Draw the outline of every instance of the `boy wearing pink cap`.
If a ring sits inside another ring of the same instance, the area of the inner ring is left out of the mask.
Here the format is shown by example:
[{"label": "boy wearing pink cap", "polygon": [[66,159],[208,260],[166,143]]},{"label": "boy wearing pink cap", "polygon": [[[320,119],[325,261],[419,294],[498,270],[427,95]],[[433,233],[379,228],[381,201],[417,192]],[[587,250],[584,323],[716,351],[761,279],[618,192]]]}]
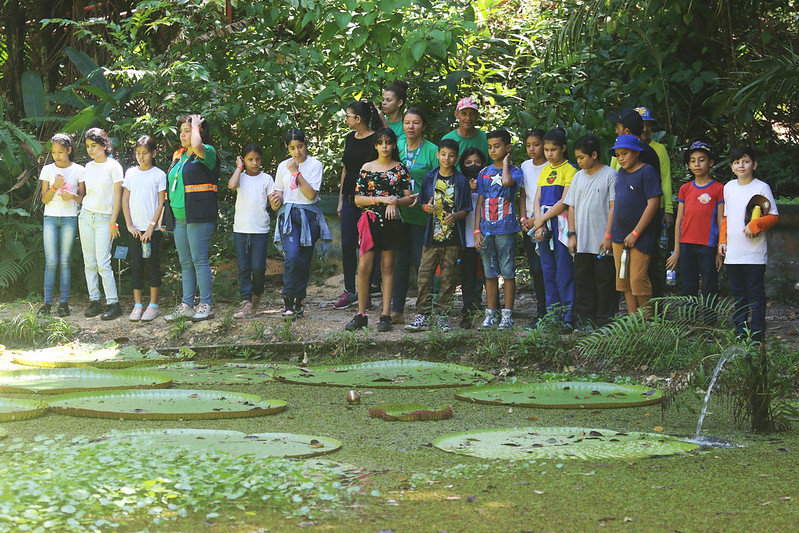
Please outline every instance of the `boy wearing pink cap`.
[{"label": "boy wearing pink cap", "polygon": [[477,101],[471,97],[464,97],[458,101],[454,115],[458,122],[458,128],[444,135],[442,139],[452,139],[459,143],[460,153],[463,153],[467,148],[474,147],[482,151],[486,161],[488,157],[488,145],[486,132],[475,127],[480,117],[479,112],[479,107]]}]

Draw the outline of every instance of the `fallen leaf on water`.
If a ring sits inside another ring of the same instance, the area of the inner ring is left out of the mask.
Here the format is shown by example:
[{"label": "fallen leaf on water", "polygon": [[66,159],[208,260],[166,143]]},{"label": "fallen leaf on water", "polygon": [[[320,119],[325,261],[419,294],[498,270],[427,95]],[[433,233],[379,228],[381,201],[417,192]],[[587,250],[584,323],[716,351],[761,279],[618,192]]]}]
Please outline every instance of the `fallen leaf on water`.
[{"label": "fallen leaf on water", "polygon": [[540,494],[538,495],[544,494],[544,492],[539,490],[535,490],[533,492],[536,494]]},{"label": "fallen leaf on water", "polygon": [[535,421],[539,420],[538,417],[530,417],[526,420],[531,421]]},{"label": "fallen leaf on water", "polygon": [[780,500],[783,501],[790,501],[792,498],[789,496],[783,496],[785,497],[780,497]]},{"label": "fallen leaf on water", "polygon": [[661,432],[665,429],[664,428],[660,426],[655,426],[653,429],[656,431]]},{"label": "fallen leaf on water", "polygon": [[769,501],[767,501],[762,503],[759,505],[764,506],[771,505],[773,503]]}]

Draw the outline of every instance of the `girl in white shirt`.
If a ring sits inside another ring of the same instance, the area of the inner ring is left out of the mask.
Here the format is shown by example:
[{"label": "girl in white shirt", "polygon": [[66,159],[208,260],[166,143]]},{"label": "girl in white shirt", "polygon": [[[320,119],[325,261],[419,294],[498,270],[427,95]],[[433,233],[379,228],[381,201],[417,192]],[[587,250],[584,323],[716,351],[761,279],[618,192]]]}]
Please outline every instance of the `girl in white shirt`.
[{"label": "girl in white shirt", "polygon": [[45,255],[44,302],[38,312],[47,315],[51,313],[52,300],[54,292],[56,271],[60,266],[60,300],[57,312],[59,317],[69,316],[70,312],[68,301],[71,273],[71,256],[77,230],[77,207],[85,194],[85,186],[83,182],[84,167],[73,162],[75,145],[71,137],[60,132],[51,138],[51,152],[54,162],[43,167],[40,175],[42,200],[44,204],[43,241]]},{"label": "girl in white shirt", "polygon": [[[134,307],[129,317],[131,321],[150,321],[159,316],[158,295],[161,284],[160,255],[161,240],[160,221],[163,212],[167,185],[166,174],[153,163],[156,151],[156,142],[149,136],[145,135],[139,138],[135,146],[135,156],[139,166],[127,169],[123,187],[122,206],[127,228],[130,236],[128,256],[131,264]],[[142,302],[143,274],[145,263],[148,269],[149,305],[145,311]]]},{"label": "girl in white shirt", "polygon": [[259,146],[251,143],[244,146],[240,155],[237,159],[237,167],[228,183],[229,188],[237,191],[234,220],[234,243],[238,267],[241,303],[238,311],[234,314],[234,318],[249,318],[256,314],[264,291],[264,282],[266,266],[266,256],[270,223],[268,212],[269,195],[274,194],[275,186],[273,177],[261,170],[262,152]]},{"label": "girl in white shirt", "polygon": [[[121,316],[122,312],[118,302],[117,290],[111,265],[112,240],[120,236],[117,221],[120,212],[122,192],[123,172],[121,165],[111,157],[111,144],[106,132],[99,128],[90,128],[85,135],[86,151],[92,160],[86,165],[83,180],[86,192],[83,201],[78,223],[90,304],[84,315],[90,317],[101,315],[101,320],[111,320]],[[107,304],[104,310],[100,303],[100,291],[98,275],[102,282]]]}]

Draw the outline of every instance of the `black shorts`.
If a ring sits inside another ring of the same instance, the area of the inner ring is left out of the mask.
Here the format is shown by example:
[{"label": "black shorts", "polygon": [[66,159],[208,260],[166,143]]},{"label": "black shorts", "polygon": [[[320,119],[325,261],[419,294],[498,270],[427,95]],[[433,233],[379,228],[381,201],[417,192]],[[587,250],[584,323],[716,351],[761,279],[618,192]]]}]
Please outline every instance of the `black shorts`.
[{"label": "black shorts", "polygon": [[395,250],[405,247],[408,239],[408,229],[406,224],[398,219],[385,219],[381,217],[376,217],[374,221],[370,221],[369,224],[374,246],[371,251],[377,252]]}]

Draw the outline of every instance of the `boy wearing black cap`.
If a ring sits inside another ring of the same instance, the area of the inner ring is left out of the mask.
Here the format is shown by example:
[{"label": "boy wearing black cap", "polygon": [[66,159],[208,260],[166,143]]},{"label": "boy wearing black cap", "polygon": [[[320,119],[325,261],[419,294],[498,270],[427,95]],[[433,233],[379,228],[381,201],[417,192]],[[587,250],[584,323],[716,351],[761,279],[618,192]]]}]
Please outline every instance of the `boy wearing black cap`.
[{"label": "boy wearing black cap", "polygon": [[695,141],[684,154],[685,161],[694,176],[694,180],[685,184],[680,188],[678,196],[678,207],[675,228],[675,243],[673,252],[666,262],[666,269],[674,270],[679,263],[681,274],[682,296],[695,296],[699,289],[700,275],[702,282],[702,297],[706,302],[712,300],[718,293],[718,271],[722,264],[722,258],[717,252],[719,233],[723,217],[724,186],[710,177],[710,170],[715,163],[710,146],[702,141]]},{"label": "boy wearing black cap", "polygon": [[[615,186],[615,200],[612,212],[611,238],[617,275],[616,288],[624,293],[629,314],[634,314],[648,303],[652,294],[652,287],[647,271],[651,255],[656,245],[657,227],[654,223],[662,193],[658,176],[655,168],[639,159],[645,148],[635,135],[619,135],[609,154],[616,157],[620,168]],[[628,256],[625,265],[626,275],[620,276],[623,255]]]}]

